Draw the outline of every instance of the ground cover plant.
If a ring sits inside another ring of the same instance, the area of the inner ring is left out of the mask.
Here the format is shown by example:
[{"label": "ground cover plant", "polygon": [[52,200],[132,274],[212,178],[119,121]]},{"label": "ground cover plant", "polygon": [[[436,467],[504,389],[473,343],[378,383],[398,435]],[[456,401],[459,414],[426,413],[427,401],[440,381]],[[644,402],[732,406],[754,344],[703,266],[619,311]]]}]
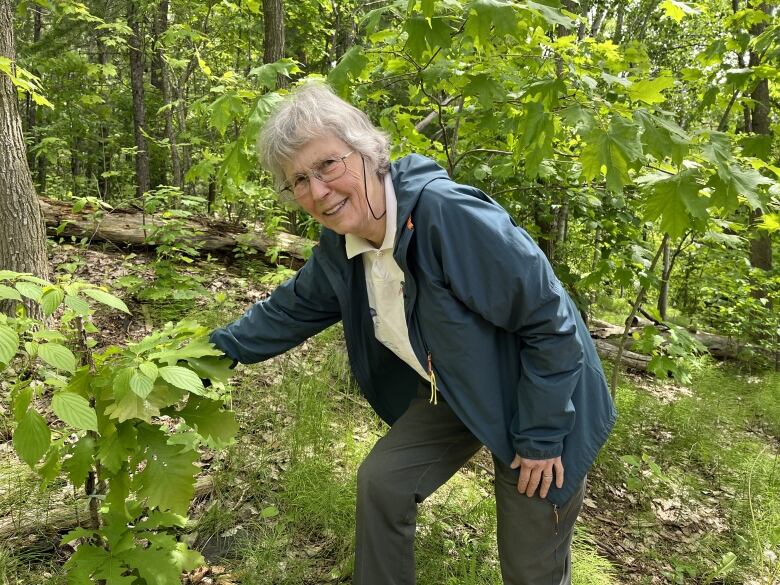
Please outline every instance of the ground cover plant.
[{"label": "ground cover plant", "polygon": [[[704,359],[693,368],[691,383],[683,386],[642,376],[625,377],[618,391],[619,424],[589,478],[589,490],[574,548],[574,582],[580,585],[617,583],[770,583],[778,569],[780,482],[777,459],[780,431],[780,380],[776,374],[748,372]],[[213,488],[190,506],[190,521],[172,531],[178,540],[204,556],[205,566],[191,570],[187,579],[208,578],[214,583],[349,583],[356,467],[384,429],[351,382],[339,327],[334,327],[286,356],[235,371],[229,398],[239,429],[235,443],[221,450],[201,445],[194,460]],[[0,576],[8,583],[66,583],[65,565],[77,542],[63,543],[60,510],[87,510],[78,489],[64,475],[40,489],[38,477],[14,456],[10,443],[13,409],[4,402],[1,457],[0,515],[8,532],[0,554]],[[489,456],[483,451],[421,508],[417,555],[421,583],[497,583],[499,577],[493,533],[495,523]],[[193,269],[208,274],[209,293],[175,317],[200,321],[206,329],[222,323],[267,292],[262,270],[245,262],[228,270],[214,263],[198,263]],[[126,298],[138,315],[124,333],[121,318],[103,310],[93,317],[99,333],[111,337],[111,344],[130,343],[164,324],[154,319],[149,325],[132,297]],[[131,263],[118,254],[68,249],[67,256],[90,255],[74,272],[84,276],[121,275]],[[242,291],[219,302],[212,300],[224,290]],[[34,523],[34,531],[21,530],[25,523]]]}]

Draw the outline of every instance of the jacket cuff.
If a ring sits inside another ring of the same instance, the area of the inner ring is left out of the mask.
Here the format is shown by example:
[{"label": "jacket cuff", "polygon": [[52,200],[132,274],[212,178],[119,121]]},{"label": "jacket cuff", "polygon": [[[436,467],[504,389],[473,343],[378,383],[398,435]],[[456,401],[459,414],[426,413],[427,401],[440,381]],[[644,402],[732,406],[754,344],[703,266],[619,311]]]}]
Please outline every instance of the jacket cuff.
[{"label": "jacket cuff", "polygon": [[528,459],[538,460],[555,458],[562,455],[563,447],[563,443],[547,443],[530,439],[520,439],[514,438],[513,445],[516,453],[522,457]]}]

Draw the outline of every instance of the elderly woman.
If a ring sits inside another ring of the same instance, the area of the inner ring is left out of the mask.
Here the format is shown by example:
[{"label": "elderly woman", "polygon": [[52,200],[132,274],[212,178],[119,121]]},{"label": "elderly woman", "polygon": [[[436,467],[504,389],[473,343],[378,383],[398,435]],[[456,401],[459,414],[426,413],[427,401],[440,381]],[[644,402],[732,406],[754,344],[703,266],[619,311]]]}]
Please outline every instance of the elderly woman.
[{"label": "elderly woman", "polygon": [[287,97],[265,125],[259,140],[262,164],[274,175],[284,200],[293,201],[323,226],[318,246],[300,272],[236,321],[212,333],[211,341],[233,359],[249,364],[280,354],[341,319],[351,368],[365,398],[390,427],[361,465],[358,473],[354,585],[406,585],[415,583],[414,543],[417,507],[485,445],[494,460],[498,550],[505,585],[570,583],[570,546],[574,524],[583,500],[586,473],[614,423],[615,414],[600,364],[584,323],[539,248],[497,203],[476,188],[456,183],[434,161],[415,154],[390,163],[387,136],[372,125],[366,115],[337,97],[323,84],[307,84]]}]

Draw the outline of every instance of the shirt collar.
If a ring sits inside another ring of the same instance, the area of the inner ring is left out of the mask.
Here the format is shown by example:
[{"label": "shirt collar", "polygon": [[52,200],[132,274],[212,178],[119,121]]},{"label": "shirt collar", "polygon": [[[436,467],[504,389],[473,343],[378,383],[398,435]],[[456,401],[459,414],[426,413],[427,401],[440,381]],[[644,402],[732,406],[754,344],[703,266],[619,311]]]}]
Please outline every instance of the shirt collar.
[{"label": "shirt collar", "polygon": [[350,259],[360,254],[367,252],[375,252],[378,250],[393,250],[396,231],[397,201],[390,173],[387,173],[384,177],[386,216],[386,227],[385,236],[380,248],[376,248],[369,242],[363,238],[352,234],[345,234],[345,245],[347,258]]}]

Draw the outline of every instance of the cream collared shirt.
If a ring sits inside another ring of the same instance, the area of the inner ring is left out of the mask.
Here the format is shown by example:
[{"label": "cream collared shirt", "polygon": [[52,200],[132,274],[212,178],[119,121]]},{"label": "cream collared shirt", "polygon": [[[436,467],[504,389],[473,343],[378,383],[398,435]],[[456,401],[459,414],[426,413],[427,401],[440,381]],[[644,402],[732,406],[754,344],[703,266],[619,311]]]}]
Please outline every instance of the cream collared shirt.
[{"label": "cream collared shirt", "polygon": [[345,237],[347,257],[351,259],[360,254],[363,261],[369,306],[374,325],[375,336],[379,341],[415,370],[422,378],[427,378],[427,373],[417,358],[411,346],[405,317],[403,291],[404,274],[392,256],[396,231],[397,209],[397,201],[389,172],[384,179],[386,206],[386,228],[384,240],[378,249],[365,239],[348,233]]}]

